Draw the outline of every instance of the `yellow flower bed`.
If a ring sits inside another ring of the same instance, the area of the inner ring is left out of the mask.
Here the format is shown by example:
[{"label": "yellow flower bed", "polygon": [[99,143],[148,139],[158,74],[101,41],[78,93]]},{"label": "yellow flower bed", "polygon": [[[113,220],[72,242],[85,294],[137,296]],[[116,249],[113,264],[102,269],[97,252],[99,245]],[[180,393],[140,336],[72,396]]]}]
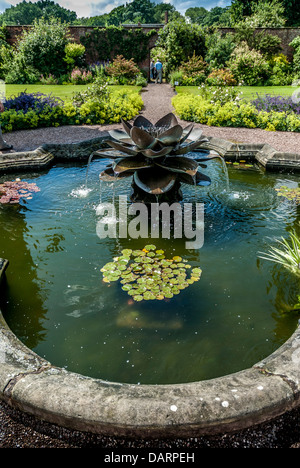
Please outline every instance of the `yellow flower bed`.
[{"label": "yellow flower bed", "polygon": [[271,131],[283,131],[300,132],[300,116],[296,114],[287,114],[284,112],[273,112],[258,111],[254,106],[249,103],[228,102],[222,105],[217,102],[212,103],[200,96],[196,96],[189,94],[178,94],[172,99],[172,103],[178,116],[182,119],[188,121],[192,121],[210,126],[227,127],[236,127],[259,128]]}]

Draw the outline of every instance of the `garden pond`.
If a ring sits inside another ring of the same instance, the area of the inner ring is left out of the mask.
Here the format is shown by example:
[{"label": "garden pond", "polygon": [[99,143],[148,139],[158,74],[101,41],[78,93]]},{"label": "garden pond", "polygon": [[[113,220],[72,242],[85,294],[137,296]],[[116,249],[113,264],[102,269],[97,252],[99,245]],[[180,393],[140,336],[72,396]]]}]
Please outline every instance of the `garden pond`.
[{"label": "garden pond", "polygon": [[[279,239],[294,229],[299,229],[299,206],[296,200],[285,197],[280,187],[298,188],[298,177],[293,175],[269,173],[254,165],[228,164],[228,178],[219,159],[209,162],[205,172],[213,182],[207,188],[182,184],[183,203],[204,203],[204,245],[198,249],[186,249],[185,238],[112,238],[100,239],[97,233],[99,203],[116,202],[119,195],[130,196],[131,187],[128,178],[114,183],[99,182],[99,175],[108,161],[94,159],[89,166],[87,187],[85,183],[88,165],[58,163],[44,171],[4,175],[0,176],[0,184],[18,178],[39,188],[16,204],[0,203],[0,220],[1,232],[0,257],[9,260],[0,306],[6,321],[16,336],[27,346],[56,366],[102,380],[138,384],[174,384],[210,379],[248,368],[274,351],[288,339],[296,329],[299,316],[299,279],[279,265],[259,258]],[[133,251],[138,258],[148,257],[149,252],[163,259],[178,261],[182,269],[189,269],[194,280],[177,290],[158,299],[151,297],[135,300],[123,281],[105,282],[105,266],[125,255]]]}]

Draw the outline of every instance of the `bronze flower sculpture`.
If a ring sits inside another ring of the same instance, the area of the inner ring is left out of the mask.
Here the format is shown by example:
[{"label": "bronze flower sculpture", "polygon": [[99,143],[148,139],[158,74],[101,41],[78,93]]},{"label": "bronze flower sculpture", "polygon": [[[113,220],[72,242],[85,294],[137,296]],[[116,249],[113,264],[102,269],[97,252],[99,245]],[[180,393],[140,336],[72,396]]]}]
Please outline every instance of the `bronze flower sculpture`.
[{"label": "bronze flower sculpture", "polygon": [[95,155],[114,159],[113,164],[106,168],[100,175],[101,180],[114,180],[125,177],[133,176],[133,185],[141,191],[151,195],[159,195],[164,194],[175,188],[180,186],[180,182],[196,185],[209,185],[211,181],[209,177],[198,171],[199,166],[207,167],[201,163],[216,157],[210,156],[198,159],[188,158],[186,154],[198,148],[208,140],[202,137],[202,131],[194,128],[193,123],[184,128],[179,124],[175,116],[171,113],[165,116],[154,125],[148,120],[141,116],[137,117],[132,125],[122,120],[123,129],[108,131],[113,140],[106,141],[110,148],[96,151]]}]

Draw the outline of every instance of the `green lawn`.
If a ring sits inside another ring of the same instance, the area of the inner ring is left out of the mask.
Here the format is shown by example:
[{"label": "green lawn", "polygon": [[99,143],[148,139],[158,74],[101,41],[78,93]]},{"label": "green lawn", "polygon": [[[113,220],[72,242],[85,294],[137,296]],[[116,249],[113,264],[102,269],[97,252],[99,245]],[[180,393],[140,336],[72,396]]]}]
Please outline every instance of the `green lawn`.
[{"label": "green lawn", "polygon": [[[71,101],[74,94],[78,92],[82,91],[89,85],[57,85],[27,84],[23,85],[7,84],[6,87],[6,99],[10,98],[11,96],[15,96],[22,92],[26,91],[28,93],[35,93],[39,92],[47,95],[51,94],[56,97],[60,98],[64,101]],[[139,92],[141,88],[137,86],[109,86],[113,90],[124,90],[124,88]]]},{"label": "green lawn", "polygon": [[[266,87],[260,86],[257,87],[253,86],[240,86],[239,89],[243,94],[244,98],[247,100],[256,99],[257,93],[260,95],[268,94],[286,96],[291,96],[297,88],[290,86],[264,86]],[[198,95],[198,86],[180,86],[176,88],[177,93],[186,93]]]}]

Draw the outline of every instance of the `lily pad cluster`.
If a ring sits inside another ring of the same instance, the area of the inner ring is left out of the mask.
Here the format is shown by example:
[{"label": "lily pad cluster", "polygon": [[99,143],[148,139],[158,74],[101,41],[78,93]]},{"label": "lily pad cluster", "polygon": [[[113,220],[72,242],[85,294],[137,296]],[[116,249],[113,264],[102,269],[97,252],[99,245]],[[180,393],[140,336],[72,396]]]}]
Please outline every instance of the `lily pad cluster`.
[{"label": "lily pad cluster", "polygon": [[0,184],[0,204],[15,204],[19,203],[21,198],[25,198],[30,199],[32,198],[32,193],[40,191],[40,190],[35,183],[29,183],[25,181],[21,181],[19,178],[14,181],[8,181]]},{"label": "lily pad cluster", "polygon": [[166,258],[164,250],[157,249],[155,245],[149,244],[141,250],[124,249],[121,256],[115,258],[102,267],[100,271],[103,273],[103,281],[107,283],[118,281],[122,284],[122,289],[128,293],[135,301],[152,300],[160,300],[169,299],[178,294],[195,282],[199,280],[202,272],[200,268],[193,268],[186,260],[179,256],[175,256],[172,258]]},{"label": "lily pad cluster", "polygon": [[234,162],[230,161],[226,161],[227,166],[228,165],[231,165],[236,168],[250,168],[254,167],[253,164],[248,163],[244,160],[239,160],[241,161],[236,161]]},{"label": "lily pad cluster", "polygon": [[278,196],[284,197],[289,200],[291,201],[295,201],[297,205],[300,204],[300,187],[296,188],[290,188],[286,186],[281,186],[281,187],[276,189],[277,193],[278,191]]}]

